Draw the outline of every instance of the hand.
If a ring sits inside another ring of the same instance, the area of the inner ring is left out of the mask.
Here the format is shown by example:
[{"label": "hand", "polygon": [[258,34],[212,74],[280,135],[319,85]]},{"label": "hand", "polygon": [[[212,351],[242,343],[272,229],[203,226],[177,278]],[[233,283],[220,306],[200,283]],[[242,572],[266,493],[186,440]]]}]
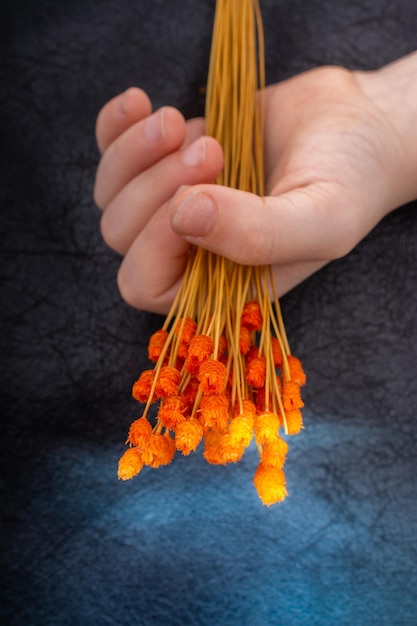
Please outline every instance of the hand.
[{"label": "hand", "polygon": [[[393,83],[404,87],[410,68],[416,69],[414,54],[404,61],[372,73],[356,73],[334,67],[315,69],[266,89],[265,176],[267,196],[262,199],[252,194],[210,184],[222,169],[222,150],[214,139],[204,136],[204,120],[186,122],[178,111],[167,106],[151,115],[151,104],[142,90],[131,89],[109,102],[100,112],[97,122],[97,141],[103,156],[98,167],[95,190],[96,203],[103,209],[102,234],[107,243],[124,256],[118,277],[121,294],[132,306],[161,313],[167,312],[179,285],[190,244],[197,244],[240,263],[273,265],[279,295],[283,294],[328,262],[346,254],[390,211],[417,196],[414,171],[417,161],[417,154],[407,137],[410,124],[415,124],[415,108],[408,106],[408,118],[403,109],[405,101],[393,89]],[[408,91],[407,101],[415,102]]]}]

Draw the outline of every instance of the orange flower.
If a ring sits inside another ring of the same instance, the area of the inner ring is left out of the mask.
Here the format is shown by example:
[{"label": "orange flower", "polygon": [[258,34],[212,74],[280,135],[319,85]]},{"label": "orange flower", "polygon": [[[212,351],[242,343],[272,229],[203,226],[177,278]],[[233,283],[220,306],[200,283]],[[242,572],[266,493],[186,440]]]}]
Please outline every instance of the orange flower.
[{"label": "orange flower", "polygon": [[214,344],[212,338],[206,335],[196,335],[189,344],[188,354],[185,366],[186,370],[192,374],[197,374],[199,370],[201,363],[210,357],[214,350]]},{"label": "orange flower", "polygon": [[301,411],[299,409],[295,409],[295,410],[287,412],[286,415],[287,431],[289,435],[294,435],[299,434],[300,430],[304,428],[303,424],[302,415]]},{"label": "orange flower", "polygon": [[240,411],[240,407],[238,401],[234,407],[234,415],[237,416],[239,415],[253,419],[256,413],[256,406],[252,401],[247,399],[242,399],[242,411]]},{"label": "orange flower", "polygon": [[266,360],[265,356],[257,356],[259,357],[254,357],[247,360],[246,367],[245,375],[247,383],[256,388],[262,387],[265,385],[266,375]]},{"label": "orange flower", "polygon": [[240,445],[247,447],[250,443],[252,439],[253,435],[254,417],[247,415],[238,415],[231,420],[229,428],[230,440],[232,445]]},{"label": "orange flower", "polygon": [[148,355],[150,360],[156,362],[160,355],[168,337],[168,332],[164,329],[160,329],[155,332],[150,338],[148,346]]},{"label": "orange flower", "polygon": [[158,411],[158,418],[167,429],[175,430],[178,425],[185,420],[184,414],[187,409],[187,406],[183,399],[179,396],[171,396],[164,399]]},{"label": "orange flower", "polygon": [[209,431],[205,434],[204,441],[204,451],[203,455],[206,461],[210,464],[214,464],[216,465],[224,463],[220,453],[219,447],[219,443],[222,435],[219,432]]},{"label": "orange flower", "polygon": [[155,392],[157,397],[166,397],[178,394],[178,388],[181,376],[179,371],[175,368],[171,366],[163,366],[161,369],[157,380]]},{"label": "orange flower", "polygon": [[280,469],[274,467],[266,466],[261,461],[255,473],[254,480],[255,487],[262,502],[268,507],[271,505],[284,500],[287,496],[286,483],[284,472]]},{"label": "orange flower", "polygon": [[306,376],[301,363],[299,359],[292,355],[287,356],[290,373],[291,382],[292,381],[302,386],[306,383]]},{"label": "orange flower", "polygon": [[256,415],[255,418],[254,428],[255,432],[255,437],[258,444],[263,444],[276,438],[280,425],[280,421],[278,415],[275,413],[267,411]]},{"label": "orange flower", "polygon": [[181,396],[183,400],[186,404],[189,410],[192,410],[195,402],[199,386],[199,381],[195,378],[191,378]]},{"label": "orange flower", "polygon": [[165,434],[153,434],[149,440],[148,445],[142,452],[142,459],[144,464],[156,468],[162,465],[166,465],[170,463],[174,457],[176,448],[174,439],[167,433]]},{"label": "orange flower", "polygon": [[118,470],[118,478],[122,480],[128,480],[132,478],[138,474],[141,470],[144,464],[143,464],[140,453],[136,448],[129,448],[123,454],[119,461]]},{"label": "orange flower", "polygon": [[205,428],[212,428],[221,431],[226,428],[229,417],[229,398],[224,394],[219,394],[217,395],[207,395],[202,397],[200,403],[200,411],[202,423]]},{"label": "orange flower", "polygon": [[[281,472],[289,446],[279,436],[284,425],[286,434],[296,434],[302,427],[300,387],[306,380],[299,361],[290,355],[271,265],[242,266],[198,246],[192,246],[187,257],[183,277],[162,328],[150,337],[147,351],[155,370],[144,372],[133,385],[132,396],[145,404],[141,418],[131,425],[128,437],[130,450],[121,462],[120,476],[130,478],[144,465],[155,467],[169,463],[178,449],[187,456],[204,442],[204,458],[213,465],[237,462],[254,438],[261,458],[253,480],[263,502],[268,506],[286,497],[285,475]],[[222,2],[216,0],[221,18],[215,21],[207,96],[207,131],[225,144],[225,160],[233,167],[225,167],[217,183],[263,195],[265,182],[261,176],[264,132],[262,106],[253,108],[253,97],[265,88],[264,69],[264,37],[258,0],[252,2]],[[252,54],[231,62],[227,43],[230,33],[225,26],[231,22],[237,38],[245,43]],[[250,132],[244,134],[240,153],[235,155],[236,125],[218,123],[228,111]],[[157,422],[153,429],[154,415],[157,411]]]},{"label": "orange flower", "polygon": [[259,330],[262,328],[263,320],[261,309],[259,303],[255,301],[248,301],[244,306],[241,318],[241,325],[251,330]]},{"label": "orange flower", "polygon": [[175,433],[175,444],[177,449],[181,451],[183,455],[187,455],[191,452],[196,450],[203,437],[203,429],[199,421],[193,418],[191,418],[179,424]]},{"label": "orange flower", "polygon": [[273,336],[271,340],[273,357],[275,366],[278,367],[282,364],[283,360],[283,357],[281,347],[279,342],[277,338]]},{"label": "orange flower", "polygon": [[189,348],[189,355],[198,358],[200,362],[208,358],[213,353],[214,349],[214,344],[212,338],[207,335],[202,334],[194,336],[190,343]]},{"label": "orange flower", "polygon": [[177,337],[179,337],[180,341],[185,344],[189,344],[195,334],[197,327],[195,320],[188,318],[180,318],[177,322],[175,329],[175,333]]},{"label": "orange flower", "polygon": [[268,467],[266,466],[273,467],[280,469],[284,466],[285,461],[288,451],[288,444],[280,437],[276,435],[276,438],[266,442],[263,446],[262,454],[261,459],[263,466]]},{"label": "orange flower", "polygon": [[142,373],[134,384],[132,390],[132,395],[138,402],[145,403],[148,401],[149,396],[153,383],[155,376],[155,370],[146,370],[142,372]]},{"label": "orange flower", "polygon": [[203,394],[219,394],[223,392],[225,388],[227,379],[227,370],[224,364],[214,359],[208,359],[201,364],[198,376],[200,383],[200,388]]},{"label": "orange flower", "polygon": [[239,461],[242,457],[244,453],[245,447],[244,445],[233,442],[230,433],[224,433],[219,439],[217,448],[218,448],[219,457],[223,463],[235,463]]},{"label": "orange flower", "polygon": [[292,381],[285,381],[283,387],[283,402],[284,408],[286,413],[298,409],[303,408],[304,404],[301,398],[300,385]]},{"label": "orange flower", "polygon": [[128,438],[126,442],[133,446],[135,446],[142,450],[147,444],[152,434],[152,427],[150,423],[146,417],[142,416],[142,417],[136,420],[131,424],[128,435]]},{"label": "orange flower", "polygon": [[245,355],[247,354],[252,345],[252,331],[245,326],[241,326],[239,332],[239,349],[242,354]]},{"label": "orange flower", "polygon": [[188,356],[188,352],[189,344],[182,341],[180,341],[177,348],[177,357],[183,361],[185,361],[186,360]]}]

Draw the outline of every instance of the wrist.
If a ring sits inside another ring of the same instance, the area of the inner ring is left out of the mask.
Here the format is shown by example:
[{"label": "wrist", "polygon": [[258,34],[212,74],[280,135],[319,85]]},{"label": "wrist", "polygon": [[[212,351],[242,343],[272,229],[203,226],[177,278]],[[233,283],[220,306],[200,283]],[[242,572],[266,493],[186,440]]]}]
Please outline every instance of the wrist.
[{"label": "wrist", "polygon": [[383,121],[381,131],[386,133],[388,142],[386,148],[387,169],[392,180],[392,196],[389,200],[391,210],[417,198],[417,143],[415,139],[415,130],[417,126],[417,51],[376,71],[366,72],[355,72],[357,83],[363,93],[371,103],[375,110],[375,114]]}]

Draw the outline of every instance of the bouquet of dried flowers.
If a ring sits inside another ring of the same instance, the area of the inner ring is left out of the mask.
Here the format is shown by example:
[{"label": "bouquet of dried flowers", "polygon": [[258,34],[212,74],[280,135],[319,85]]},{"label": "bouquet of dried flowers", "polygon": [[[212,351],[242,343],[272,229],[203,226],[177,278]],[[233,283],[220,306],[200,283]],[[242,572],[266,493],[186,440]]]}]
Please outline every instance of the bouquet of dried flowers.
[{"label": "bouquet of dried flowers", "polygon": [[[299,360],[291,354],[270,267],[240,265],[200,248],[195,248],[190,255],[182,284],[163,326],[150,337],[148,351],[153,367],[142,372],[133,386],[133,397],[144,406],[141,416],[131,424],[127,440],[129,446],[119,461],[119,478],[126,480],[138,474],[144,466],[158,467],[170,463],[177,450],[187,456],[202,443],[204,458],[211,464],[235,463],[241,459],[245,450],[254,438],[259,451],[259,464],[254,475],[254,484],[261,500],[267,506],[283,500],[287,494],[283,469],[288,449],[285,435],[296,435],[303,426],[301,410],[303,406],[300,390],[306,378]],[[206,108],[207,133],[220,141],[224,151],[224,168],[216,183],[263,195],[263,131],[264,43],[260,8],[257,0],[217,0],[207,89]],[[157,403],[156,424],[149,417],[149,408]]]}]

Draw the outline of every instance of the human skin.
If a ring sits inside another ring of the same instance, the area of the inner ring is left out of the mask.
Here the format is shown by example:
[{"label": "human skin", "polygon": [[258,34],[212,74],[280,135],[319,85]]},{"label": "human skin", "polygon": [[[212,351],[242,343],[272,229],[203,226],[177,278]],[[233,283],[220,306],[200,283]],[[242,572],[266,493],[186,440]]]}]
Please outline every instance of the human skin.
[{"label": "human skin", "polygon": [[283,294],[328,263],[349,253],[383,217],[393,210],[417,197],[417,142],[413,139],[417,122],[417,52],[375,71],[355,72],[338,67],[317,68],[267,88],[265,95],[265,197],[212,184],[222,168],[223,154],[220,145],[213,138],[204,136],[204,119],[185,120],[179,111],[167,106],[153,113],[148,96],[139,88],[131,88],[109,101],[97,117],[96,135],[101,157],[97,171],[94,192],[95,201],[102,211],[101,227],[104,241],[123,256],[118,276],[119,289],[124,299],[137,308],[164,314],[169,310],[184,271],[190,246],[198,245],[239,263],[272,265],[279,296]]}]

